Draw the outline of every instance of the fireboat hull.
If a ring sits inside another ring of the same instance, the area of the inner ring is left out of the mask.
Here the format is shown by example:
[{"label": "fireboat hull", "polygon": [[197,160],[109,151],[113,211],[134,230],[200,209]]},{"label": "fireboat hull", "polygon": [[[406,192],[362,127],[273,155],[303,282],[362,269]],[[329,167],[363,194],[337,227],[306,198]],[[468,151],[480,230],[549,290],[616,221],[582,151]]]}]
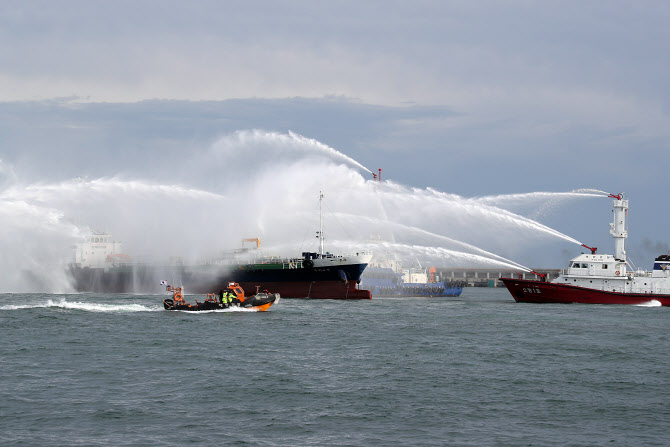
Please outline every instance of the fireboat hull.
[{"label": "fireboat hull", "polygon": [[516,302],[545,303],[573,303],[641,305],[658,302],[663,306],[670,306],[670,295],[645,293],[631,293],[613,292],[555,283],[532,280],[525,280],[509,278],[501,278],[501,279]]}]

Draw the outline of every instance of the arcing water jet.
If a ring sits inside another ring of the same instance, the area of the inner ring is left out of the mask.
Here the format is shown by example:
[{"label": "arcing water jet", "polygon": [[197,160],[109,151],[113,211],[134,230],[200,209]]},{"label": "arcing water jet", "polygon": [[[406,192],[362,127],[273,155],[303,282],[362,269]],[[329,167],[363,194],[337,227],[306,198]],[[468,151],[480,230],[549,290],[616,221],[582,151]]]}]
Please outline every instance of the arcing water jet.
[{"label": "arcing water jet", "polygon": [[[511,240],[518,249],[530,236],[560,239],[579,244],[577,240],[524,216],[502,209],[500,204],[523,200],[522,194],[508,200],[502,195],[498,204],[490,198],[466,198],[430,189],[413,189],[387,181],[378,183],[360,175],[371,171],[355,160],[315,140],[290,132],[240,131],[223,138],[206,150],[195,151],[183,160],[175,160],[173,169],[151,172],[148,178],[163,178],[163,182],[139,178],[126,180],[116,171],[103,178],[19,185],[20,173],[1,187],[0,198],[4,220],[0,225],[6,258],[3,267],[8,275],[21,279],[4,287],[13,291],[30,290],[36,284],[45,291],[66,291],[64,276],[53,278],[48,274],[54,265],[65,265],[72,260],[72,245],[83,238],[88,228],[107,230],[124,243],[125,249],[135,259],[155,260],[181,258],[185,262],[205,258],[216,258],[224,250],[238,247],[243,238],[260,237],[265,247],[277,247],[278,255],[295,256],[308,234],[314,234],[318,219],[313,206],[319,190],[324,192],[329,209],[334,210],[344,224],[326,220],[326,230],[331,242],[353,247],[368,244],[371,235],[386,231],[382,246],[403,256],[426,257],[449,264],[470,263],[524,267],[494,253],[507,249],[506,243]],[[535,201],[556,199],[556,193],[530,193],[526,199]],[[598,195],[597,191],[558,193],[570,198]],[[2,169],[13,173],[13,168],[5,164]],[[20,272],[29,272],[33,277],[28,279]],[[27,244],[17,241],[35,241]]]}]

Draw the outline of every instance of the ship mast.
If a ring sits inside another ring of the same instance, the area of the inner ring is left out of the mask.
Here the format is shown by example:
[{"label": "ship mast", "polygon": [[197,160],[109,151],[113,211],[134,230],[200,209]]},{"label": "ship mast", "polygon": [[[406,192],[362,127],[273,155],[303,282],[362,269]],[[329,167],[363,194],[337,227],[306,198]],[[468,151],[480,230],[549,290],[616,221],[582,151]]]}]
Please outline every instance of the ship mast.
[{"label": "ship mast", "polygon": [[626,262],[625,241],[627,237],[627,222],[628,200],[623,199],[623,194],[616,195],[610,194],[610,197],[614,199],[613,204],[614,221],[610,225],[610,232],[614,239],[615,248],[614,255],[615,259],[625,263]]},{"label": "ship mast", "polygon": [[319,214],[320,220],[319,231],[317,235],[318,238],[320,239],[319,254],[322,255],[324,254],[324,241],[325,239],[323,233],[322,209],[322,201],[324,196],[320,190],[319,197]]}]

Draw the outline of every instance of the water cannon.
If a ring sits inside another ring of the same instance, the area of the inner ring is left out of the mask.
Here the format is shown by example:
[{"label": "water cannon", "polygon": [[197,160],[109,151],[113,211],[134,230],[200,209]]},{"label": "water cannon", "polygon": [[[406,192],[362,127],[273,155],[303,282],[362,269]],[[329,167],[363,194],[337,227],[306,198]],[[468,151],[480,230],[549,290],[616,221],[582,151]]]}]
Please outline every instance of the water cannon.
[{"label": "water cannon", "polygon": [[547,274],[545,273],[540,273],[533,270],[531,270],[530,273],[535,274],[535,275],[540,277],[541,281],[544,282],[546,281]]},{"label": "water cannon", "polygon": [[581,244],[581,246],[586,248],[590,250],[593,256],[594,254],[595,256],[597,249],[597,247],[590,247],[584,244]]},{"label": "water cannon", "polygon": [[523,280],[523,273],[521,272],[515,271],[515,272],[518,276],[519,281],[520,280]]},{"label": "water cannon", "polygon": [[610,193],[608,196],[608,198],[613,198],[618,200],[622,200],[622,193],[620,193],[616,195]]}]

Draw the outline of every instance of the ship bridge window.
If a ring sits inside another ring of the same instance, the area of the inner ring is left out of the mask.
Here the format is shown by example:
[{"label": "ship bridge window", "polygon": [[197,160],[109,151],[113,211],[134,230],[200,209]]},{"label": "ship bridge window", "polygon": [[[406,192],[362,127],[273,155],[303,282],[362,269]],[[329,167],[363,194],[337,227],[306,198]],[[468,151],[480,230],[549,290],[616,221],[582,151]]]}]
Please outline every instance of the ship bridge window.
[{"label": "ship bridge window", "polygon": [[602,264],[602,269],[608,269],[608,264]]}]

